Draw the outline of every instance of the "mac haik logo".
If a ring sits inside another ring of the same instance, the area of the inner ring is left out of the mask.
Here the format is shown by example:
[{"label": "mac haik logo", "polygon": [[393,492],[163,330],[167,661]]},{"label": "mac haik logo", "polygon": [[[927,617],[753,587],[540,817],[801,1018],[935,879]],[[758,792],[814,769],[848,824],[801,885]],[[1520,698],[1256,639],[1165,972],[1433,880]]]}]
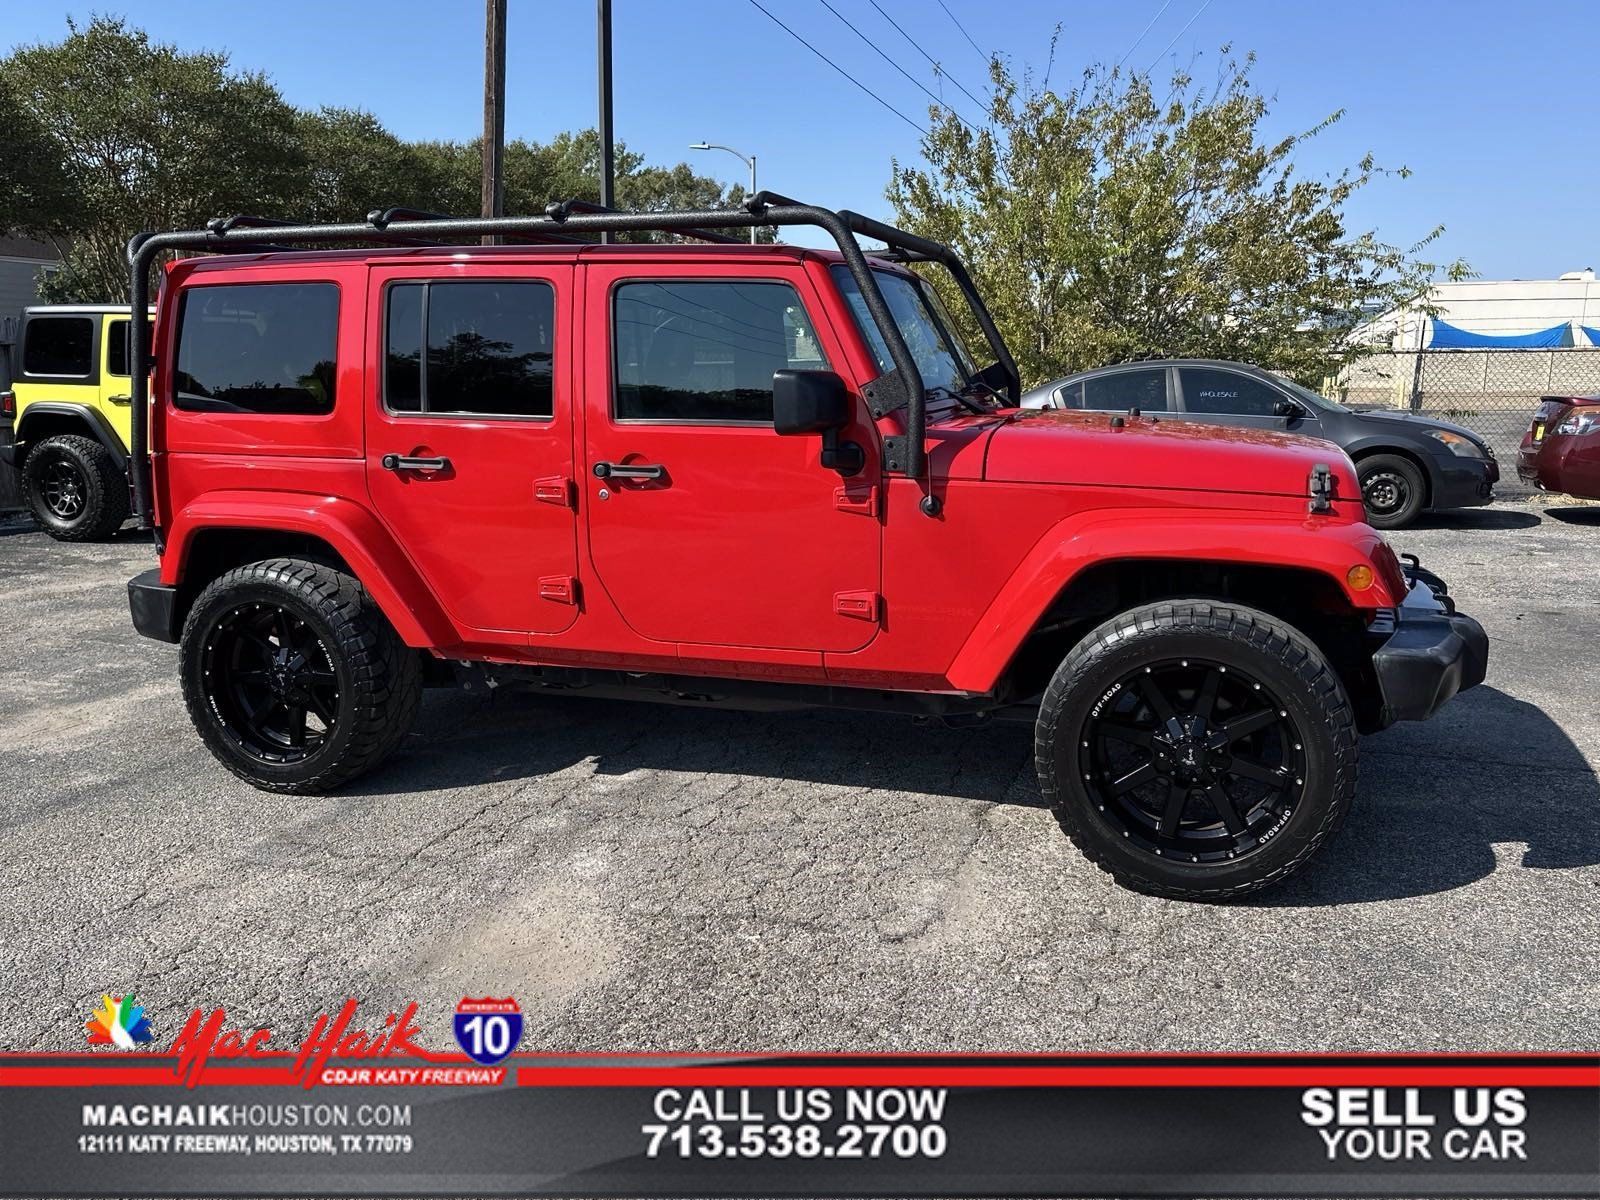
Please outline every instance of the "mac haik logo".
[{"label": "mac haik logo", "polygon": [[399,1013],[391,1011],[380,1028],[372,1030],[354,1025],[359,1001],[350,997],[334,1015],[323,1011],[289,1059],[291,1052],[274,1044],[271,1027],[245,1028],[227,1025],[225,1008],[214,1008],[209,1014],[195,1008],[169,1051],[177,1057],[173,1074],[192,1088],[199,1082],[208,1064],[213,1060],[288,1059],[290,1079],[309,1089],[321,1081],[331,1059],[369,1060],[396,1057],[427,1057],[414,1040],[420,1032],[414,1021],[419,1006],[411,1001]]},{"label": "mac haik logo", "polygon": [[121,1049],[132,1049],[139,1045],[150,1043],[154,1038],[142,1007],[135,1004],[133,995],[115,996],[107,994],[102,996],[102,1003],[86,1024],[89,1045],[113,1045]]},{"label": "mac haik logo", "polygon": [[454,1031],[457,1042],[469,1057],[481,1065],[490,1066],[500,1063],[510,1055],[520,1043],[523,1027],[523,1019],[517,1004],[513,998],[496,999],[487,997],[479,999],[465,997],[458,1003],[454,1016]]}]

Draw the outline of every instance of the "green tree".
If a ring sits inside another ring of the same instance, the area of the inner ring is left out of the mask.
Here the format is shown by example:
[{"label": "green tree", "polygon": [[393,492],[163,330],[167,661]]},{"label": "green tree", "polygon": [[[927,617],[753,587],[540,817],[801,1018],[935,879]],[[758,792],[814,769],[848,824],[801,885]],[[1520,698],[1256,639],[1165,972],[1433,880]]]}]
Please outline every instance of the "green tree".
[{"label": "green tree", "polygon": [[25,106],[4,77],[0,76],[0,167],[0,233],[17,233],[46,237],[66,232],[80,222],[82,214],[78,195],[58,153],[56,145],[34,113]]},{"label": "green tree", "polygon": [[1296,170],[1295,151],[1341,117],[1338,111],[1305,133],[1263,141],[1268,102],[1249,82],[1253,56],[1232,62],[1223,47],[1224,71],[1209,91],[1181,70],[1162,88],[1149,77],[1090,67],[1076,87],[1059,92],[1016,76],[998,56],[991,62],[992,100],[985,125],[971,128],[949,109],[934,108],[923,150],[927,168],[896,164],[887,194],[903,227],[955,246],[963,255],[1030,384],[1088,367],[1152,356],[1196,355],[1253,361],[1311,383],[1363,352],[1345,336],[1362,314],[1417,299],[1439,267],[1417,255],[1443,231],[1441,226],[1407,248],[1348,230],[1345,209],[1352,195],[1384,176],[1405,177],[1405,169],[1383,170],[1370,156],[1329,178],[1311,178]]},{"label": "green tree", "polygon": [[263,75],[230,71],[227,55],[212,52],[184,53],[112,18],[98,15],[83,29],[69,21],[69,36],[58,44],[21,47],[0,65],[0,81],[39,122],[81,203],[62,270],[43,286],[50,298],[105,300],[126,298],[128,281],[123,248],[134,230],[196,225],[212,215],[249,210],[272,215],[287,214],[306,190],[306,161],[297,133],[296,115]]}]

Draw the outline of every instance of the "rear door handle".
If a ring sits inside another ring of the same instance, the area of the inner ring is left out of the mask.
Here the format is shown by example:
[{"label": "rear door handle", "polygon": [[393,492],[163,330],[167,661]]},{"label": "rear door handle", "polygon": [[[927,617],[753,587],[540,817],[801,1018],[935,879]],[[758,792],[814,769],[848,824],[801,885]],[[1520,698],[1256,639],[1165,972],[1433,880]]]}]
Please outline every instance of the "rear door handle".
[{"label": "rear door handle", "polygon": [[126,395],[114,395],[107,397],[110,403],[118,405],[131,405],[132,396]]},{"label": "rear door handle", "polygon": [[387,454],[382,457],[380,464],[383,469],[391,471],[419,471],[434,472],[448,470],[451,464],[447,457],[416,457]]},{"label": "rear door handle", "polygon": [[663,465],[649,464],[625,465],[600,461],[593,464],[592,473],[600,479],[659,480],[665,476],[666,470]]}]

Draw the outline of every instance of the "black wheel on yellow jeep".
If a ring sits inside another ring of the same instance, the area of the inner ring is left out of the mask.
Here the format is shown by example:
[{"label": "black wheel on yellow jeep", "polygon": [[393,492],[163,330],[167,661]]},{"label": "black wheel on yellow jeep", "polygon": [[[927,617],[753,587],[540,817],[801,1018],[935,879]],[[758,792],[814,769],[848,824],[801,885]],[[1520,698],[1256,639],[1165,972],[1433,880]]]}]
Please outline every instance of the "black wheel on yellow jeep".
[{"label": "black wheel on yellow jeep", "polygon": [[27,505],[46,532],[58,540],[78,542],[105,539],[118,530],[130,514],[127,476],[117,465],[108,449],[99,442],[81,435],[57,435],[39,441],[29,450],[21,472]]},{"label": "black wheel on yellow jeep", "polygon": [[1047,690],[1036,727],[1036,762],[1041,789],[1063,829],[1083,853],[1123,885],[1151,894],[1190,900],[1227,900],[1279,882],[1303,866],[1342,823],[1355,791],[1357,755],[1354,715],[1342,683],[1317,647],[1301,633],[1259,610],[1203,600],[1173,600],[1128,610],[1092,630],[1067,654]]},{"label": "black wheel on yellow jeep", "polygon": [[337,787],[373,768],[390,754],[409,731],[420,704],[422,683],[418,654],[404,644],[358,580],[325,564],[287,558],[261,561],[232,570],[209,584],[197,597],[185,621],[179,652],[182,690],[193,723],[210,750],[233,774],[266,791],[319,794]]}]

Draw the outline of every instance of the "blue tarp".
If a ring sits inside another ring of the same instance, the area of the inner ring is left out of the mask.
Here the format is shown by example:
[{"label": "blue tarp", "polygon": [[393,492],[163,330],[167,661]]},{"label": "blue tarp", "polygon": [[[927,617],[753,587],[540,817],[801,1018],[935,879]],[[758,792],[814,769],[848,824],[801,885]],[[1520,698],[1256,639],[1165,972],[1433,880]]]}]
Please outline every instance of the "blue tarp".
[{"label": "blue tarp", "polygon": [[1432,322],[1431,348],[1475,348],[1560,347],[1573,345],[1570,323],[1566,322],[1532,333],[1512,335],[1490,335],[1471,332],[1435,318]]},{"label": "blue tarp", "polygon": [[1587,336],[1591,345],[1596,347],[1600,347],[1600,328],[1585,326],[1579,326]]}]

